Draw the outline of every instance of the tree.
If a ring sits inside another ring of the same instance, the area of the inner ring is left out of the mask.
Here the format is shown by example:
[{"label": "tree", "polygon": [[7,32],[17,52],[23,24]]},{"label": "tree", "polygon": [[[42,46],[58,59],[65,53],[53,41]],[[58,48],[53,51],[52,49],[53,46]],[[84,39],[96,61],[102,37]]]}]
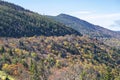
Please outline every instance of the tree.
[{"label": "tree", "polygon": [[107,67],[107,72],[104,74],[103,79],[104,80],[114,80],[114,77],[111,72],[111,68],[109,67]]},{"label": "tree", "polygon": [[4,47],[2,46],[1,45],[0,52],[0,53],[4,53],[5,51]]},{"label": "tree", "polygon": [[8,54],[11,56],[13,56],[13,53],[11,49],[8,51]]}]

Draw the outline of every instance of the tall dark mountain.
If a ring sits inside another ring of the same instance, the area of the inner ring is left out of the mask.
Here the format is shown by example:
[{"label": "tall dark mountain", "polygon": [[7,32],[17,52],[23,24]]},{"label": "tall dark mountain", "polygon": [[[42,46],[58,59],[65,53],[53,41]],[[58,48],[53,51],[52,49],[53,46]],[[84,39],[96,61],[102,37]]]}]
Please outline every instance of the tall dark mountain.
[{"label": "tall dark mountain", "polygon": [[92,24],[88,22],[75,17],[65,14],[61,14],[57,16],[49,16],[49,17],[54,19],[55,20],[64,24],[67,26],[68,26],[80,32],[85,35],[88,35],[92,37],[97,37],[102,38],[100,37],[104,38],[102,37],[107,38],[115,37],[120,38],[119,34],[117,32],[109,30],[105,28]]},{"label": "tall dark mountain", "polygon": [[29,36],[27,37],[37,35],[54,36],[54,35],[56,36],[60,36],[68,34],[74,34],[81,35],[80,33],[73,29],[65,26],[65,25],[62,24],[54,21],[55,20],[49,19],[46,17],[25,9],[19,6],[15,5],[11,3],[5,2],[0,0],[0,36],[3,37],[20,37]]}]

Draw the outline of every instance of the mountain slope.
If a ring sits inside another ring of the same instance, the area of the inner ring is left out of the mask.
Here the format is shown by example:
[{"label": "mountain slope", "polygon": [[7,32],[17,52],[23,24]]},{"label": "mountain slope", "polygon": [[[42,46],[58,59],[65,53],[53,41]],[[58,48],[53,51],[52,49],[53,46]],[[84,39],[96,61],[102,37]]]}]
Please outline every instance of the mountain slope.
[{"label": "mountain slope", "polygon": [[52,17],[54,16],[49,16],[49,17],[54,19],[55,20],[64,24],[80,32],[85,35],[89,35],[91,37],[105,38],[109,38],[114,37],[120,38],[120,35],[116,32],[109,30],[99,26],[91,24],[91,23],[85,21],[72,16],[65,14],[61,14],[57,16]]},{"label": "mountain slope", "polygon": [[64,25],[54,21],[51,19],[46,18],[48,17],[43,16],[25,9],[21,7],[7,2],[1,1],[0,2],[0,36],[3,37],[20,37],[29,36],[40,35],[51,36],[55,35],[56,36],[60,36],[68,34],[72,34],[81,35],[80,33],[68,27],[67,27]]}]

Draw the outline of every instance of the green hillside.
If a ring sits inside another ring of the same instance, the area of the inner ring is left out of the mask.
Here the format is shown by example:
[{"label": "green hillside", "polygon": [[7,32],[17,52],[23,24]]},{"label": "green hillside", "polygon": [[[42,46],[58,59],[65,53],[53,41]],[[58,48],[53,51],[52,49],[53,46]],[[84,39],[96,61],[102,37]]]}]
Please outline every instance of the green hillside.
[{"label": "green hillside", "polygon": [[19,6],[9,3],[2,1],[0,1],[0,36],[3,37],[23,37],[28,36],[26,37],[37,35],[54,36],[52,35],[56,36],[60,36],[68,34],[82,35],[80,33],[68,27],[67,27],[64,25],[54,21],[51,19],[46,18],[48,17],[43,16],[25,9]]}]

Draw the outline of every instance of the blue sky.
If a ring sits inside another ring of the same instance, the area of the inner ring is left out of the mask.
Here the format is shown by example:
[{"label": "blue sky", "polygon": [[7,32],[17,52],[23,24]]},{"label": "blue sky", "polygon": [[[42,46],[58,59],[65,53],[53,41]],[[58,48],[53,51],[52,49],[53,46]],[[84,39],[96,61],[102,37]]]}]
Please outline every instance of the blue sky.
[{"label": "blue sky", "polygon": [[40,14],[48,15],[52,15],[54,16],[59,14],[62,13],[71,14],[69,15],[75,16],[79,18],[87,21],[93,23],[93,24],[102,26],[109,29],[118,31],[119,30],[120,32],[120,23],[119,25],[120,21],[120,0],[4,0],[6,1],[14,3],[19,5],[25,8],[39,13]]}]

